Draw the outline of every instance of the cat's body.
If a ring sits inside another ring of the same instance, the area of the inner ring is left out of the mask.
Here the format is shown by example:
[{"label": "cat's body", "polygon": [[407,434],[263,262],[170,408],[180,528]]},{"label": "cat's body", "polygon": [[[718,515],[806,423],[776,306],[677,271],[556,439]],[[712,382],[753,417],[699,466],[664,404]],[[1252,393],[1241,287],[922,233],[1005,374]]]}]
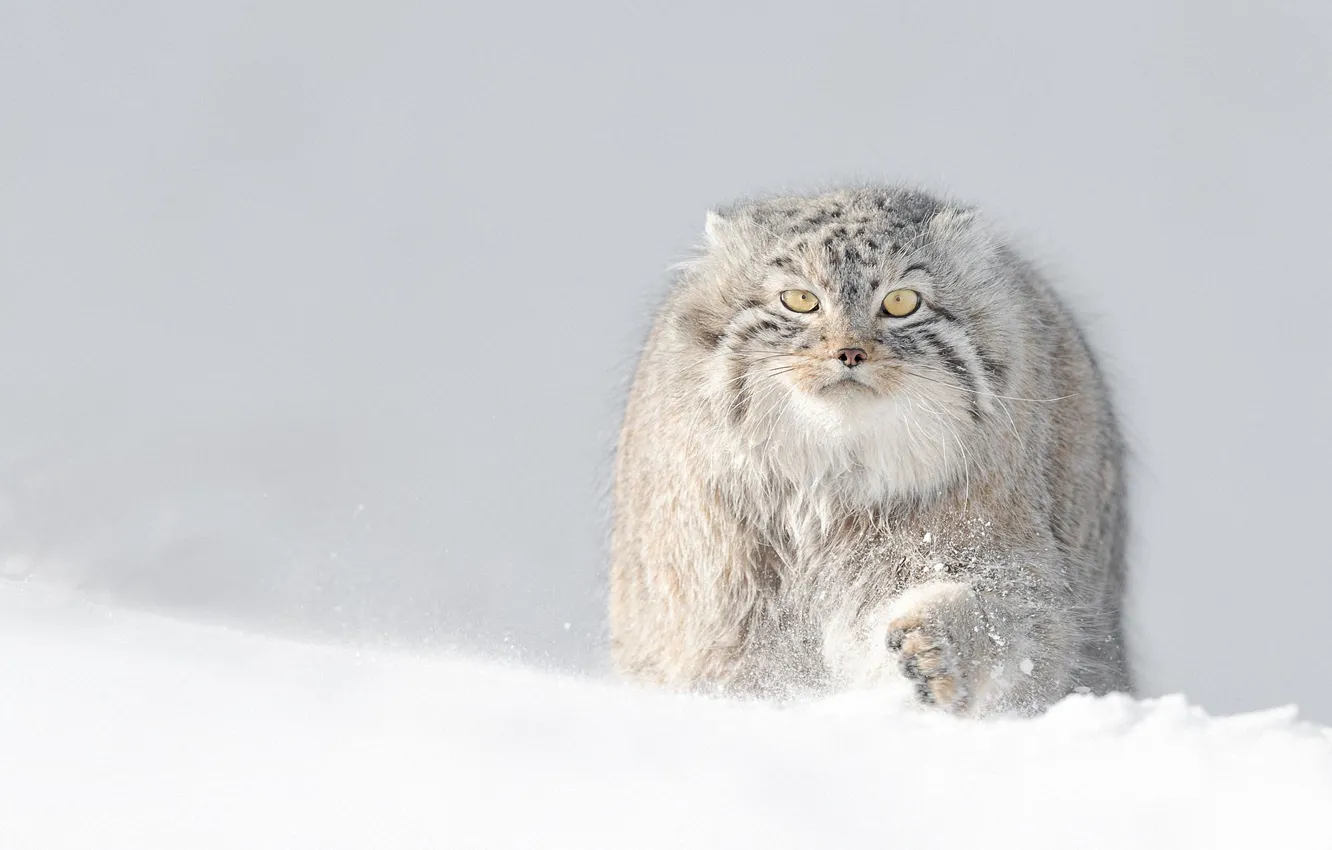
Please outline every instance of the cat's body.
[{"label": "cat's body", "polygon": [[978,215],[923,193],[899,188],[871,188],[757,202],[709,218],[707,249],[684,269],[655,323],[635,376],[617,457],[610,608],[614,659],[624,674],[672,687],[746,694],[791,694],[874,685],[905,674],[923,701],[967,713],[1039,710],[1078,686],[1097,692],[1129,689],[1120,617],[1124,585],[1124,496],[1121,443],[1101,377],[1073,321],[1034,271],[988,231]]}]

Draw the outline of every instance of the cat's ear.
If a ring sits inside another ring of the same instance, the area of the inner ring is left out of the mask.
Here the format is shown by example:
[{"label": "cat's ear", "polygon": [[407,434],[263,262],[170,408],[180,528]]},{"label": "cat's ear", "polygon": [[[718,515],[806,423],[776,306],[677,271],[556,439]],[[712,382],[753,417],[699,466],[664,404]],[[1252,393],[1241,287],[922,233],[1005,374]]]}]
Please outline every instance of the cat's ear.
[{"label": "cat's ear", "polygon": [[949,206],[941,210],[931,217],[928,228],[932,238],[940,242],[946,242],[973,250],[981,250],[998,240],[988,219],[976,208],[958,207]]},{"label": "cat's ear", "polygon": [[929,219],[929,229],[938,235],[960,234],[980,228],[982,223],[978,211],[973,208],[945,207],[937,212]]},{"label": "cat's ear", "polygon": [[730,238],[734,235],[736,228],[735,223],[718,211],[709,210],[706,215],[704,233],[709,247],[719,247],[734,241]]},{"label": "cat's ear", "polygon": [[733,262],[743,262],[749,257],[752,249],[747,224],[744,220],[727,213],[711,210],[706,215],[704,231],[707,251],[715,257],[721,257]]}]

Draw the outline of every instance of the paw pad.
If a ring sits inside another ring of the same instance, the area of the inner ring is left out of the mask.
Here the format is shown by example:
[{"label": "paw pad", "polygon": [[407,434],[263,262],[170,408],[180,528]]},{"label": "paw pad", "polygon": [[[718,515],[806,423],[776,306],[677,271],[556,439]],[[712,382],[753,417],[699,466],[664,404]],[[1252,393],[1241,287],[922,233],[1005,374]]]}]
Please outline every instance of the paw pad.
[{"label": "paw pad", "polygon": [[886,640],[887,648],[898,655],[900,671],[914,684],[917,696],[924,703],[960,711],[964,706],[964,690],[959,679],[956,658],[947,640],[930,632],[923,621],[913,618],[909,620],[898,620],[891,623]]}]

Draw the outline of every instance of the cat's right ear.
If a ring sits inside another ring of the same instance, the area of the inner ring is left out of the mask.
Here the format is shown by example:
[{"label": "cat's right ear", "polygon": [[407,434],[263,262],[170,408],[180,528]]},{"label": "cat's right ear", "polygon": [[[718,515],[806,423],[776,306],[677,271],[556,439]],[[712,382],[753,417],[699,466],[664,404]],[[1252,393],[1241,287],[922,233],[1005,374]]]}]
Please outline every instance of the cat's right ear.
[{"label": "cat's right ear", "polygon": [[754,233],[749,220],[742,213],[738,215],[732,213],[710,210],[707,214],[704,227],[705,241],[705,253],[715,259],[730,265],[742,265],[750,260],[754,251]]},{"label": "cat's right ear", "polygon": [[733,222],[722,214],[714,210],[709,210],[706,215],[704,232],[709,247],[721,247],[733,241],[729,237],[734,234],[735,226]]},{"label": "cat's right ear", "polygon": [[725,258],[728,262],[744,262],[749,256],[752,249],[744,221],[714,210],[707,212],[704,230],[707,250],[715,257]]}]

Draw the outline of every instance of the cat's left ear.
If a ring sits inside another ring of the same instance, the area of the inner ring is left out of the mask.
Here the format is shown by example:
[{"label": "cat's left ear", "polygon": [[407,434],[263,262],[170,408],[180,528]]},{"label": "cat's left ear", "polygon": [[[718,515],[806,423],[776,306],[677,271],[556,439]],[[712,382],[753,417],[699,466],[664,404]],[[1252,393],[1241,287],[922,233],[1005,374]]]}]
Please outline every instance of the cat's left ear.
[{"label": "cat's left ear", "polygon": [[978,209],[962,207],[947,207],[936,213],[930,220],[928,229],[932,238],[941,243],[948,243],[971,250],[982,251],[1000,241],[987,218]]},{"label": "cat's left ear", "polygon": [[930,230],[937,235],[954,235],[983,229],[981,218],[977,210],[973,208],[951,207],[946,207],[935,213],[930,219],[929,224]]}]

